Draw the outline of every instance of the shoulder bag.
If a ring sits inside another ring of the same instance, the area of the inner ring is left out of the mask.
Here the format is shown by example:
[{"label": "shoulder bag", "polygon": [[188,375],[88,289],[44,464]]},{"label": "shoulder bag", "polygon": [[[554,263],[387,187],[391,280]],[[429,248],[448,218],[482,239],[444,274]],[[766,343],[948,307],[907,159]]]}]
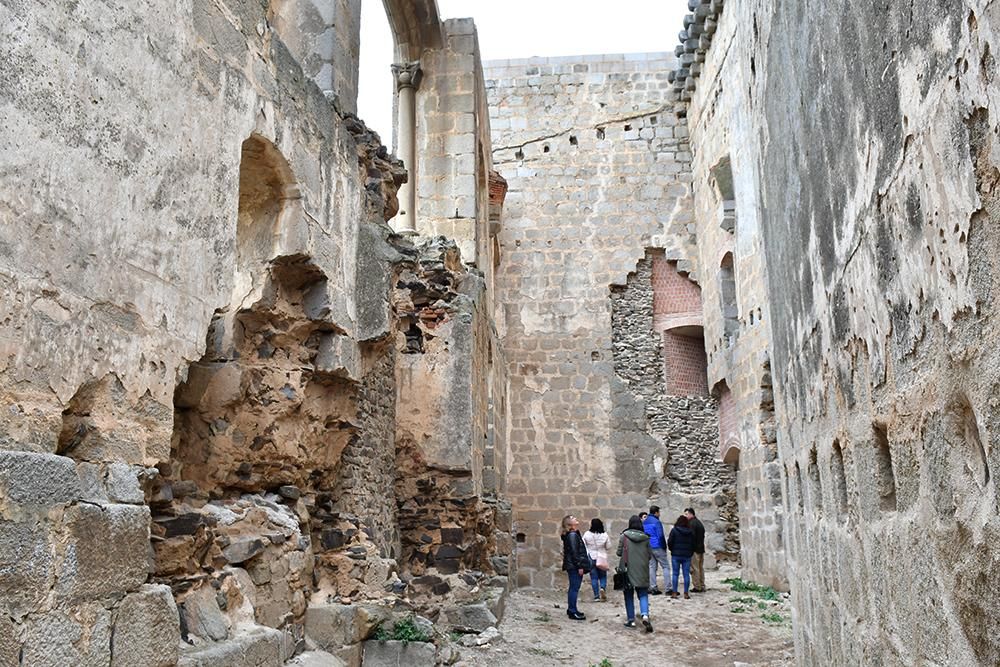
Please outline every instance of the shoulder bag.
[{"label": "shoulder bag", "polygon": [[613,590],[624,590],[628,582],[628,554],[627,556],[629,539],[623,535],[623,557],[616,569],[613,578]]}]

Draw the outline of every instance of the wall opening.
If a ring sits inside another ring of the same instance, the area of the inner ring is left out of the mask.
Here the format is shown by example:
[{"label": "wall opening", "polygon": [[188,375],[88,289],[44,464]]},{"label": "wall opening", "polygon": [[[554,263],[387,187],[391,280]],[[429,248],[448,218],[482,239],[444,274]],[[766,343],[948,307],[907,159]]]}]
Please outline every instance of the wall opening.
[{"label": "wall opening", "polygon": [[723,334],[725,346],[732,346],[738,334],[738,310],[736,288],[736,279],[733,252],[727,252],[721,260],[719,272],[720,306],[723,323]]},{"label": "wall opening", "polygon": [[734,182],[730,157],[726,156],[719,161],[711,170],[712,177],[720,202],[719,225],[727,232],[734,234],[737,220],[736,211]]},{"label": "wall opening", "polygon": [[831,460],[831,472],[834,494],[837,504],[838,518],[841,520],[847,520],[848,502],[848,493],[844,457],[839,440],[834,439],[832,447]]},{"label": "wall opening", "polygon": [[823,513],[823,498],[822,483],[818,463],[817,451],[814,445],[809,453],[807,470],[809,481],[809,488],[810,502],[813,513],[818,518],[822,517]]},{"label": "wall opening", "polygon": [[796,502],[799,513],[803,514],[805,509],[804,498],[804,490],[802,477],[800,467],[798,462],[796,462],[794,468],[794,482]]},{"label": "wall opening", "polygon": [[880,508],[884,511],[895,511],[897,507],[896,486],[892,462],[891,448],[889,443],[886,424],[874,423],[873,428],[875,467],[875,479]]}]

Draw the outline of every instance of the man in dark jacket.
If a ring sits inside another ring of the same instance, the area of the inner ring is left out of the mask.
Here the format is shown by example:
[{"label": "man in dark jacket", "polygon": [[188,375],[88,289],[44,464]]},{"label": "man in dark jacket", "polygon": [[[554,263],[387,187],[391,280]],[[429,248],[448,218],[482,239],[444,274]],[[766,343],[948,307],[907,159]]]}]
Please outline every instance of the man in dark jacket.
[{"label": "man in dark jacket", "polygon": [[666,549],[666,541],[662,524],[659,517],[661,509],[654,504],[650,509],[649,513],[643,521],[643,530],[650,537],[649,544],[651,552],[651,557],[649,561],[649,581],[650,587],[649,594],[658,595],[662,593],[657,586],[656,574],[658,565],[662,570],[665,587],[669,588],[668,583],[669,572],[668,567],[670,563]]},{"label": "man in dark jacket", "polygon": [[705,592],[706,589],[704,575],[704,557],[705,547],[704,542],[705,532],[705,528],[702,522],[696,517],[694,509],[689,507],[684,511],[689,520],[689,526],[692,531],[694,539],[694,546],[691,564],[692,592]]},{"label": "man in dark jacket", "polygon": [[578,530],[579,522],[577,518],[571,515],[563,517],[562,526],[563,558],[562,569],[567,572],[569,583],[567,598],[567,616],[574,620],[585,620],[585,615],[578,610],[577,605],[578,595],[584,574],[590,571],[591,565],[588,553]]}]

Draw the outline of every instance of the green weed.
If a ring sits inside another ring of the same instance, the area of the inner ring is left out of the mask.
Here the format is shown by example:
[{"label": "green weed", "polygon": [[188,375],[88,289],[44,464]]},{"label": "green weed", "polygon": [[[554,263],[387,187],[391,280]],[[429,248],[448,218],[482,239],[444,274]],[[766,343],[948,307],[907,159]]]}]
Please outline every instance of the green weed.
[{"label": "green weed", "polygon": [[394,640],[406,643],[413,642],[430,642],[433,638],[417,625],[412,617],[408,617],[398,621],[392,626],[391,630],[380,624],[375,630],[373,638],[380,641]]},{"label": "green weed", "polygon": [[772,613],[765,613],[761,615],[762,620],[767,623],[772,624],[780,624],[785,622],[785,617],[778,613]]}]

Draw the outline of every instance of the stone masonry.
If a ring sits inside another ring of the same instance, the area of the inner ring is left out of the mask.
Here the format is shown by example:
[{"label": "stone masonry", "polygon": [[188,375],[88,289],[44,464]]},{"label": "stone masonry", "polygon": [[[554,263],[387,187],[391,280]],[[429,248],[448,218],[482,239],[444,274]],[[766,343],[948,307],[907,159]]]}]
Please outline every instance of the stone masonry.
[{"label": "stone masonry", "polygon": [[[647,249],[655,249],[690,275],[697,261],[691,225],[690,159],[686,128],[676,120],[666,101],[667,71],[675,65],[674,57],[660,53],[623,56],[589,56],[492,62],[484,66],[490,106],[494,164],[509,186],[499,240],[504,264],[496,290],[503,310],[499,323],[511,379],[508,488],[515,510],[515,530],[518,534],[518,583],[546,587],[557,581],[559,558],[558,522],[564,514],[575,513],[584,521],[600,515],[616,532],[626,519],[652,502],[660,504],[668,523],[689,503],[696,503],[720,535],[730,532],[710,489],[731,488],[731,474],[714,464],[703,470],[687,470],[694,484],[687,487],[669,475],[672,444],[661,421],[669,411],[660,397],[643,404],[643,392],[661,393],[664,389],[662,352],[652,318],[652,284]],[[676,422],[691,421],[676,438],[700,453],[717,450],[715,402],[703,396],[671,399]],[[641,329],[629,330],[624,317],[615,334],[613,305],[616,301],[628,311],[630,298],[642,301],[645,314]],[[629,377],[632,366],[643,369],[641,378]],[[641,354],[625,341],[643,341]],[[631,285],[646,297],[629,296]]]},{"label": "stone masonry", "polygon": [[[376,642],[365,658],[365,642],[379,626],[414,616],[437,642],[409,652],[427,665],[451,655],[448,632],[481,632],[499,620],[514,563],[510,504],[499,495],[505,487],[507,375],[494,318],[488,119],[472,21],[441,23],[434,4],[388,5],[401,53],[411,47],[430,63],[451,53],[440,34],[459,34],[471,56],[439,71],[423,89],[447,102],[460,81],[481,104],[465,111],[479,135],[480,155],[462,189],[442,193],[433,204],[463,206],[471,196],[470,223],[459,238],[399,237],[386,224],[398,211],[397,189],[414,176],[355,115],[359,4],[356,0],[267,2],[208,1],[192,3],[4,3],[0,8],[0,133],[4,146],[0,212],[0,665],[202,666],[372,663],[396,649]],[[447,157],[442,139],[437,169],[465,173]]]}]

